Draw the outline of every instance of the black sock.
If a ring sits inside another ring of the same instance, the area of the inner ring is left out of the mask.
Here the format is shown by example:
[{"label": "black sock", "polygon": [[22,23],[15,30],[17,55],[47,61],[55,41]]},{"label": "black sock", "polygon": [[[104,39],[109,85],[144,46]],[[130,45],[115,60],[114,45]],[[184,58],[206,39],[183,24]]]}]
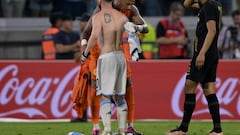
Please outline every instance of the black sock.
[{"label": "black sock", "polygon": [[179,125],[179,129],[183,131],[183,132],[187,132],[188,131],[188,127],[192,116],[192,114],[195,108],[196,100],[196,94],[185,94],[184,109],[184,113],[182,121],[180,127]]},{"label": "black sock", "polygon": [[207,102],[208,100],[208,105],[209,109],[213,122],[214,127],[212,131],[213,132],[219,133],[222,132],[221,123],[220,117],[219,106],[218,100],[216,94],[214,94],[206,96]]}]

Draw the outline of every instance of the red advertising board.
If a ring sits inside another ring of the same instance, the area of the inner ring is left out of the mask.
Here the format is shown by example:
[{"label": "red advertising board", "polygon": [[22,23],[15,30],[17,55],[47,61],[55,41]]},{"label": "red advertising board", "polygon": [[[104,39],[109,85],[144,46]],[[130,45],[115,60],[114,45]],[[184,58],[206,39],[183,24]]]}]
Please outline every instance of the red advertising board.
[{"label": "red advertising board", "polygon": [[[0,61],[0,118],[42,119],[68,119],[77,115],[72,108],[70,97],[75,78],[79,69],[79,66],[70,61]],[[185,81],[185,73],[188,67],[189,61],[141,61],[137,62],[131,63],[132,69],[132,74],[133,86],[135,94],[135,115],[136,119],[180,119],[183,112],[182,108],[184,98],[183,89]],[[240,61],[220,61],[216,83],[216,90],[221,109],[220,111],[223,119],[232,120],[240,120]],[[193,118],[196,119],[210,119],[207,104],[200,85],[197,89],[197,106],[196,106]]]}]

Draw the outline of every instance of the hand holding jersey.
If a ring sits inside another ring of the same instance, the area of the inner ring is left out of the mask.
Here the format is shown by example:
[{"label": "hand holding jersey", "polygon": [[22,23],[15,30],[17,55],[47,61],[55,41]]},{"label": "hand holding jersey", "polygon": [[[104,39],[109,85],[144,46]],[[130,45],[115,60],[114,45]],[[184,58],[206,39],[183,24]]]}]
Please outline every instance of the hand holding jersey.
[{"label": "hand holding jersey", "polygon": [[128,41],[130,45],[130,53],[133,61],[138,61],[139,59],[139,55],[137,54],[142,52],[140,45],[140,41],[138,36],[136,32],[140,30],[142,30],[140,29],[144,27],[141,25],[136,25],[130,22],[126,22],[128,23],[125,23],[124,27],[126,32],[127,32],[128,36]]},{"label": "hand holding jersey", "polygon": [[81,55],[82,53],[81,58],[81,62],[84,63],[89,56],[90,54],[89,53],[86,55],[84,54],[85,50],[87,47],[87,40],[86,39],[82,39],[81,42]]},{"label": "hand holding jersey", "polygon": [[142,52],[140,45],[140,41],[138,36],[137,33],[126,32],[128,33],[128,41],[130,45],[130,53],[132,57],[133,62],[134,61],[138,61],[139,59],[139,55],[137,54]]}]

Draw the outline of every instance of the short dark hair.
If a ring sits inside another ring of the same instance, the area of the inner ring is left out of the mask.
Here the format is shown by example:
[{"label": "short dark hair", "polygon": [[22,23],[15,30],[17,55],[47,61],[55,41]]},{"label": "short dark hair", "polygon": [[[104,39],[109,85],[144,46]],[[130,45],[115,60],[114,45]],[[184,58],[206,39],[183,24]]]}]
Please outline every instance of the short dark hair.
[{"label": "short dark hair", "polygon": [[90,14],[88,13],[84,13],[79,17],[77,17],[77,20],[81,21],[86,22],[90,19]]},{"label": "short dark hair", "polygon": [[112,0],[103,0],[106,2],[112,2]]},{"label": "short dark hair", "polygon": [[50,14],[49,20],[52,26],[55,26],[57,21],[61,19],[62,19],[62,17],[63,13],[61,12],[54,12]]},{"label": "short dark hair", "polygon": [[240,10],[234,10],[231,15],[232,15],[232,18],[238,15],[240,15]]},{"label": "short dark hair", "polygon": [[70,14],[65,13],[65,14],[62,15],[62,21],[72,21],[76,19]]},{"label": "short dark hair", "polygon": [[184,11],[184,9],[181,3],[180,3],[176,1],[172,2],[169,9],[171,9],[169,10],[175,12],[178,11]]}]

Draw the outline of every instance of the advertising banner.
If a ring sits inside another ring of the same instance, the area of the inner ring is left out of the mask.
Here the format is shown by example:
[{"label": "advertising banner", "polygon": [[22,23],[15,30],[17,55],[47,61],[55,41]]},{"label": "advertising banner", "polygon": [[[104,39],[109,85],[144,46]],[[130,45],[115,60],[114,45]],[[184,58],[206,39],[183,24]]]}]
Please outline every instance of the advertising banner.
[{"label": "advertising banner", "polygon": [[[70,98],[75,79],[80,67],[72,61],[12,61],[0,61],[0,118],[40,119],[69,119],[76,116],[75,112],[72,108],[72,103]],[[143,61],[131,63],[132,71],[132,79],[135,98],[135,119],[167,119],[173,120],[180,119],[183,113],[184,89],[185,78],[189,63],[189,61],[168,61],[163,60],[159,61]],[[220,61],[217,74],[216,86],[215,90],[219,99],[221,116],[224,120],[240,120],[240,61]],[[193,119],[210,119],[210,117],[206,100],[200,85],[197,87],[197,104],[194,112]],[[90,110],[88,112],[88,116],[91,117]]]}]

